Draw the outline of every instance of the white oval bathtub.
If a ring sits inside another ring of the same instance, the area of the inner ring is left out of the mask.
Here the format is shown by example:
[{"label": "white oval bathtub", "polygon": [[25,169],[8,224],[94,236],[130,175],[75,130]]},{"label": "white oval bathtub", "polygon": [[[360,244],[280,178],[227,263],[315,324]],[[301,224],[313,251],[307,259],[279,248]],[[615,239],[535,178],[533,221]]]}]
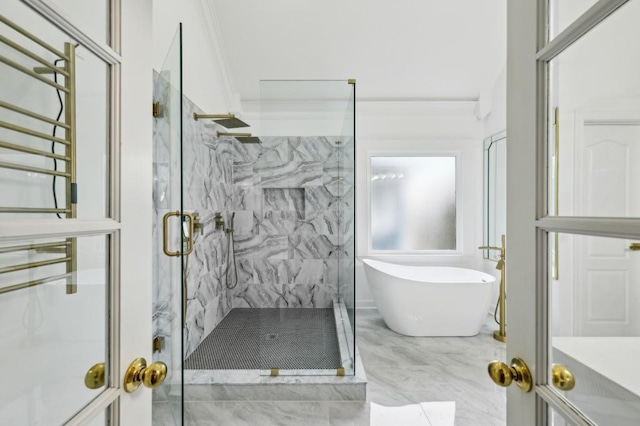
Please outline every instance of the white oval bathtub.
[{"label": "white oval bathtub", "polygon": [[411,336],[472,336],[478,334],[488,315],[495,278],[491,275],[474,270],[452,267],[408,266],[395,264],[369,259],[363,259],[365,274],[380,313],[388,327],[392,330],[401,334]]}]

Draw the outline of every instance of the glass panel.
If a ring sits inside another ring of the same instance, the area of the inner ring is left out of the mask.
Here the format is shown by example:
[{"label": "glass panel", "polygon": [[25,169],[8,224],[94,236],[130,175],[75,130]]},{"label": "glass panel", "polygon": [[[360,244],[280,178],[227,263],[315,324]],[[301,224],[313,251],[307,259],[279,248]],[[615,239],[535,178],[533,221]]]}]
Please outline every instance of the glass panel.
[{"label": "glass panel", "polygon": [[559,280],[549,279],[551,345],[549,383],[553,383],[553,370],[560,383],[569,383],[566,374],[566,370],[573,374],[576,386],[571,389],[561,389],[554,387],[567,401],[577,407],[597,424],[635,425],[640,417],[640,387],[633,367],[640,351],[640,246],[636,241],[621,239],[565,234],[559,234],[559,258],[561,275]]},{"label": "glass panel", "polygon": [[[61,88],[53,87],[29,74],[30,70],[43,68],[43,64],[4,44],[0,44],[0,55],[26,68],[27,73],[5,64],[0,64],[0,77],[5,83],[0,88],[0,120],[27,130],[22,131],[0,127],[0,160],[4,165],[0,170],[0,209],[5,208],[59,209],[58,218],[72,217],[71,213],[63,211],[71,208],[69,177],[54,173],[70,174],[73,169],[65,158],[70,158],[65,143],[73,133],[63,127],[70,122],[67,113],[73,105],[63,92],[70,84],[61,73],[36,74],[47,81],[58,82]],[[108,216],[109,149],[109,83],[110,67],[79,44],[75,49],[75,163],[77,190],[77,217],[84,219],[100,219]],[[68,37],[20,2],[14,0],[3,3],[3,15],[59,50],[64,51]],[[0,24],[7,37],[52,64],[64,68],[65,61],[7,26]],[[55,213],[33,212],[8,212],[4,210],[2,217],[56,218]],[[24,112],[17,112],[15,107],[37,114],[42,118],[35,118]],[[59,140],[54,142],[43,138],[55,135]],[[43,136],[36,136],[24,132],[37,132]],[[55,121],[64,123],[56,126]]]},{"label": "glass panel", "polygon": [[243,176],[233,180],[238,192],[253,193],[262,203],[246,212],[236,211],[236,215],[247,214],[257,226],[246,228],[243,236],[236,221],[236,254],[241,264],[253,266],[253,279],[238,284],[232,291],[232,308],[250,306],[259,317],[259,368],[263,374],[271,374],[271,368],[277,368],[279,375],[336,375],[339,368],[345,368],[345,374],[353,374],[353,358],[355,354],[349,308],[353,311],[354,299],[354,113],[355,99],[354,86],[345,80],[333,81],[261,81],[259,134],[262,142],[258,147],[237,143],[239,154],[234,160],[234,176]]},{"label": "glass panel", "polygon": [[419,157],[371,157],[371,220],[372,250],[418,251],[423,250],[456,250],[456,157]]},{"label": "glass panel", "polygon": [[260,122],[258,127],[253,126],[261,136],[330,136],[343,135],[346,117],[350,114],[349,102],[352,91],[352,85],[343,80],[260,80]]},{"label": "glass panel", "polygon": [[343,249],[339,251],[338,266],[338,286],[341,313],[344,316],[344,307],[349,321],[338,321],[338,327],[342,323],[352,364],[355,367],[355,343],[354,339],[355,331],[355,93],[356,85],[353,83],[346,109],[342,133],[344,137],[343,144],[337,147],[339,155],[339,172],[338,176],[341,186],[342,202],[338,204],[339,214],[339,232],[342,237],[342,245]]},{"label": "glass panel", "polygon": [[112,407],[110,406],[105,409],[104,413],[102,413],[98,415],[93,419],[86,423],[86,426],[106,426],[111,425],[110,419],[111,415],[110,415]]},{"label": "glass panel", "polygon": [[550,38],[553,38],[574,22],[585,12],[597,2],[597,0],[550,0],[550,21],[549,23],[551,31]]},{"label": "glass panel", "polygon": [[153,280],[154,284],[153,307],[153,336],[155,346],[153,360],[164,362],[168,367],[168,374],[164,383],[153,391],[153,412],[154,423],[179,425],[183,423],[182,401],[183,395],[183,327],[185,323],[184,312],[186,296],[183,292],[183,280],[187,278],[183,271],[183,260],[181,256],[167,256],[163,250],[164,232],[168,233],[166,250],[176,252],[184,250],[181,220],[180,216],[167,217],[165,226],[164,215],[170,212],[182,211],[183,196],[182,191],[182,90],[181,25],[175,35],[162,68],[159,72],[154,72],[154,101],[159,103],[159,114],[154,120],[154,136],[153,140],[154,156],[154,187],[153,196],[154,204],[153,221],[154,255]]},{"label": "glass panel", "polygon": [[548,423],[549,426],[573,426],[573,423],[570,422],[564,419],[557,411],[550,407],[549,406],[549,410],[548,414],[549,418]]},{"label": "glass panel", "polygon": [[[0,324],[0,374],[4,383],[0,390],[0,423],[8,425],[62,424],[103,391],[108,383],[95,382],[94,388],[88,388],[85,380],[89,369],[98,370],[97,364],[105,365],[104,377],[109,377],[108,344],[109,244],[109,236],[90,236],[90,237],[26,240],[0,244],[0,310],[2,317]],[[73,255],[72,245],[77,243],[77,254]]]},{"label": "glass panel", "polygon": [[[555,172],[556,140],[558,144],[558,175],[549,178],[549,214],[555,214],[556,200],[559,216],[623,217],[640,217],[640,169],[634,166],[640,162],[640,89],[638,78],[640,74],[640,55],[636,41],[640,35],[640,2],[629,2],[550,62],[552,87],[550,95],[549,140],[550,164]],[[559,119],[556,127],[556,107]],[[557,200],[554,195],[558,184]]]},{"label": "glass panel", "polygon": [[89,36],[93,37],[98,41],[110,44],[110,0],[94,0],[90,1],[78,0],[50,0],[55,4],[61,8],[65,16],[77,23],[82,30],[88,32]]},{"label": "glass panel", "polygon": [[[484,146],[484,245],[497,247],[501,247],[501,236],[506,234],[506,140],[505,133],[503,133],[485,139]],[[498,261],[499,252],[490,250],[484,251],[484,257]]]}]

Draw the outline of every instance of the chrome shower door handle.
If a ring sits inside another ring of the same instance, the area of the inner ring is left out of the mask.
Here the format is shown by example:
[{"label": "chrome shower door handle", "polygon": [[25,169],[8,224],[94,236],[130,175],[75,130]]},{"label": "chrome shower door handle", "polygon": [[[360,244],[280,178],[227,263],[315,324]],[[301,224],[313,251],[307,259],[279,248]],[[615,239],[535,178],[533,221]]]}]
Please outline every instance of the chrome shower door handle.
[{"label": "chrome shower door handle", "polygon": [[[190,213],[182,213],[178,211],[167,212],[163,217],[163,250],[166,256],[177,257],[181,255],[188,255],[193,251],[194,245],[194,240],[193,242],[194,235],[195,221],[193,215]],[[174,216],[189,218],[189,232],[186,239],[187,247],[184,252],[178,251],[173,251],[169,250],[168,233],[168,224],[169,218]]]}]

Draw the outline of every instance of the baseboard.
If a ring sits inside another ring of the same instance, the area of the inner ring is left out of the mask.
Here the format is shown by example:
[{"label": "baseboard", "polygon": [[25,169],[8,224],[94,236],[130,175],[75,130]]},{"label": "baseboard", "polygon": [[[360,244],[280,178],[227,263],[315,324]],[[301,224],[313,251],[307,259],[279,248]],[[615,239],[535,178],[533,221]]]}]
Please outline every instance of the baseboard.
[{"label": "baseboard", "polygon": [[356,300],[356,304],[355,308],[358,309],[375,309],[378,307],[373,299],[364,299],[362,300]]}]

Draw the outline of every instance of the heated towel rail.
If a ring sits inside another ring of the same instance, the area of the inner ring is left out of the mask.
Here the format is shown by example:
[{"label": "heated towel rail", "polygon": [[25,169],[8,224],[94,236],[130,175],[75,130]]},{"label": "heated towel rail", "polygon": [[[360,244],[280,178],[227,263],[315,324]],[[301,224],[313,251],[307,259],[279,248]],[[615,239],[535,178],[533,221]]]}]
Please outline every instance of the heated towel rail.
[{"label": "heated towel rail", "polygon": [[[25,214],[39,213],[64,215],[67,219],[77,217],[76,150],[76,99],[75,76],[75,44],[65,43],[62,52],[0,14],[0,23],[4,24],[0,38],[0,42],[11,50],[31,59],[41,65],[31,68],[23,65],[0,53],[0,63],[12,68],[56,90],[64,99],[64,121],[59,121],[22,107],[0,100],[0,108],[64,129],[65,137],[58,137],[12,123],[0,119],[0,127],[9,130],[11,135],[18,133],[56,144],[64,146],[64,154],[57,154],[54,149],[47,151],[0,139],[0,148],[12,151],[51,159],[55,162],[60,161],[66,165],[63,170],[34,167],[0,160],[0,168],[31,172],[65,179],[66,196],[64,208],[44,208],[0,205],[0,213]],[[33,250],[37,253],[51,253],[62,254],[57,258],[0,267],[0,275],[8,273],[58,264],[66,263],[66,273],[1,287],[0,294],[31,287],[65,278],[67,294],[77,293],[76,273],[77,269],[77,238],[68,238],[57,242],[0,247],[0,253],[25,252]],[[52,62],[8,37],[8,33],[22,36],[54,55],[58,59]],[[59,75],[64,77],[64,84],[59,83],[48,75]],[[63,62],[65,66],[56,66],[57,61]]]}]

